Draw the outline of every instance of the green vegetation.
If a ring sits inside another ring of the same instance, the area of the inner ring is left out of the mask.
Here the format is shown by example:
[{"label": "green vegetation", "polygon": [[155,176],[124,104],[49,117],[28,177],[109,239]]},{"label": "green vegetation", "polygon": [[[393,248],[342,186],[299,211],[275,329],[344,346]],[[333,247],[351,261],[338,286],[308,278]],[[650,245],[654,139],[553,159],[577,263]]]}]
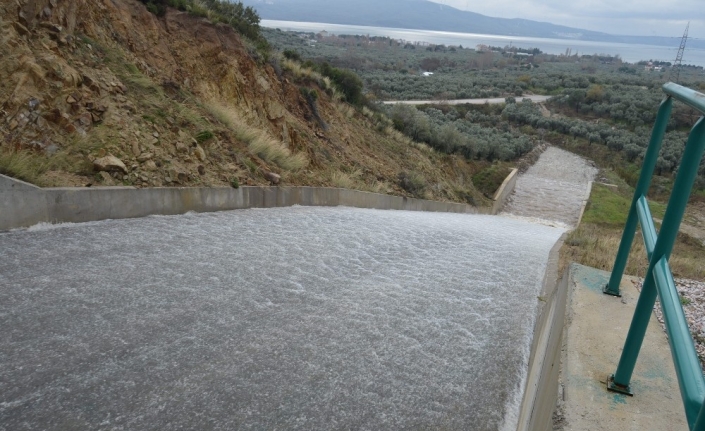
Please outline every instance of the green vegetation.
[{"label": "green vegetation", "polygon": [[[366,104],[371,111],[383,110],[392,121],[394,128],[417,142],[422,142],[443,153],[462,155],[469,160],[488,161],[512,161],[527,153],[540,141],[545,141],[593,159],[597,165],[615,172],[630,186],[636,183],[658,105],[663,96],[660,86],[667,79],[668,65],[658,72],[646,70],[645,65],[624,64],[619,57],[596,55],[548,55],[537,50],[480,46],[476,48],[408,43],[384,37],[352,36],[323,36],[310,33],[292,33],[263,28],[263,33],[274,47],[283,50],[286,61],[306,59],[303,64],[316,69],[319,76],[332,77],[320,72],[336,68],[353,70],[362,80],[362,95],[369,100],[447,99],[505,97],[508,103],[496,105],[436,105],[419,107],[394,105],[381,108]],[[676,103],[656,169],[656,175],[650,193],[661,198],[669,192],[684,146],[688,130],[698,117],[692,109]],[[687,67],[681,71],[681,84],[705,91],[701,67]],[[522,98],[527,93],[553,95],[553,99],[543,107]],[[696,182],[694,197],[705,198],[705,161]],[[423,76],[426,71],[434,72],[433,76]]]},{"label": "green vegetation", "polygon": [[426,179],[420,174],[416,172],[401,172],[399,175],[399,183],[403,189],[415,196],[415,197],[422,198],[424,197],[424,193],[427,186]]},{"label": "green vegetation", "polygon": [[208,130],[204,130],[196,134],[196,139],[199,144],[207,141],[213,138],[214,134],[210,131]]},{"label": "green vegetation", "polygon": [[246,7],[240,2],[231,2],[227,0],[139,0],[147,6],[147,9],[152,13],[158,16],[163,16],[166,12],[166,7],[171,7],[182,11],[186,11],[194,15],[206,18],[213,22],[227,24],[249,39],[258,44],[258,47],[266,48],[268,45],[265,38],[261,35],[259,24],[260,18],[255,9],[250,6]]},{"label": "green vegetation", "polygon": [[[634,190],[629,187],[608,187],[595,183],[581,225],[569,235],[561,252],[563,263],[574,261],[589,266],[605,270],[611,270],[618,249],[632,196]],[[679,233],[670,262],[674,276],[692,279],[702,279],[702,258],[705,248],[701,242],[683,233]],[[644,277],[648,264],[642,238],[638,233],[633,243],[626,270],[626,274]],[[665,205],[655,202],[650,202],[652,215],[657,218],[663,217]],[[616,178],[615,172],[603,171],[602,174],[612,179]]]},{"label": "green vegetation", "polygon": [[[602,184],[594,184],[591,196],[583,218],[583,222],[615,227],[622,228],[625,224],[632,198],[632,196],[619,193],[618,188],[606,186]],[[666,205],[660,202],[650,201],[649,204],[653,217],[662,219],[665,212]]]},{"label": "green vegetation", "polygon": [[492,199],[495,193],[501,185],[504,180],[511,171],[510,167],[506,164],[499,163],[495,163],[491,165],[475,174],[472,178],[473,183],[477,189],[481,191],[487,198]]}]

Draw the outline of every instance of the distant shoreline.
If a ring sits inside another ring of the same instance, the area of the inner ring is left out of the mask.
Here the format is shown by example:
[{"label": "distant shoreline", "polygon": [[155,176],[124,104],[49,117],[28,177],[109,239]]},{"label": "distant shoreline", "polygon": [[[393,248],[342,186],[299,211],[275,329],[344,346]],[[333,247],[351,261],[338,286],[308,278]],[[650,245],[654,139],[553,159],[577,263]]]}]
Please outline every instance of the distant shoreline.
[{"label": "distant shoreline", "polygon": [[[679,41],[674,41],[674,46],[651,45],[634,43],[593,41],[589,40],[548,38],[481,34],[428,30],[410,29],[310,22],[271,20],[264,19],[260,22],[263,27],[276,28],[286,31],[310,32],[317,33],[325,30],[332,34],[354,34],[374,36],[382,36],[406,40],[410,42],[422,42],[452,46],[461,46],[473,48],[479,44],[497,46],[512,45],[523,48],[537,48],[548,54],[559,55],[569,49],[575,54],[600,54],[620,57],[625,62],[634,63],[647,60],[674,61]],[[682,63],[705,67],[705,49],[690,45],[686,49]]]}]

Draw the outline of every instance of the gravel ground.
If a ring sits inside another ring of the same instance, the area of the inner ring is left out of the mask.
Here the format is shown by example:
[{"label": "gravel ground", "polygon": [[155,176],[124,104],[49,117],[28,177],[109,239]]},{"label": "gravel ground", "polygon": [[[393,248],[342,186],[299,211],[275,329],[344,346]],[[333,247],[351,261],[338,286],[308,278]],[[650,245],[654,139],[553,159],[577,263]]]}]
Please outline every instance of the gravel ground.
[{"label": "gravel ground", "polygon": [[[684,311],[695,345],[696,350],[705,372],[705,282],[683,279],[675,279],[677,289],[680,296]],[[654,307],[656,316],[665,332],[665,325],[662,310],[658,299]],[[643,280],[640,280],[636,288],[641,291]]]}]

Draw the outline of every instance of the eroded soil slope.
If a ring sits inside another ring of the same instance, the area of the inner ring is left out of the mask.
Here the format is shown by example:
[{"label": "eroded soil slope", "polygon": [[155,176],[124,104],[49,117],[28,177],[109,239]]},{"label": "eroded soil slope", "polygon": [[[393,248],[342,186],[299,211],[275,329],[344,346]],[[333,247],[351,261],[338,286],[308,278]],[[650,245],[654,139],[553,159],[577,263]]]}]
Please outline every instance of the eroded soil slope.
[{"label": "eroded soil slope", "polygon": [[44,186],[121,185],[145,186],[266,184],[281,176],[281,184],[337,186],[481,204],[484,198],[472,186],[473,167],[460,157],[441,155],[401,137],[384,118],[348,106],[324,80],[282,62],[276,53],[261,54],[229,27],[171,9],[161,19],[148,12],[142,3],[134,0],[21,0],[0,4],[0,171]]}]

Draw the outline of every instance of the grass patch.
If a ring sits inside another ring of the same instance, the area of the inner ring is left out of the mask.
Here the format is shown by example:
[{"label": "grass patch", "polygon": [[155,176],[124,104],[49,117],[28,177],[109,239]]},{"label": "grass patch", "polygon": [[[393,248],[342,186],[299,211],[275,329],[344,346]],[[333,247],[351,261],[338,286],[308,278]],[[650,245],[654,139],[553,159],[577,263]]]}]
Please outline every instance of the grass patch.
[{"label": "grass patch", "polygon": [[196,139],[199,144],[203,143],[213,138],[214,138],[214,134],[211,131],[207,130],[203,130],[196,135]]},{"label": "grass patch", "polygon": [[417,172],[402,172],[398,175],[398,179],[400,187],[411,194],[415,197],[420,198],[424,198],[428,184],[424,176]]},{"label": "grass patch", "polygon": [[[627,218],[633,196],[620,191],[619,188],[611,187],[600,184],[593,184],[591,195],[583,218],[583,222],[620,227],[623,227]],[[663,218],[665,211],[666,205],[652,200],[648,203],[654,218]]]},{"label": "grass patch", "polygon": [[52,171],[63,171],[77,174],[88,175],[92,175],[92,166],[83,156],[78,145],[72,148],[66,148],[50,156],[32,151],[22,150],[8,150],[0,151],[0,174],[6,175],[39,186],[54,186],[54,184],[46,183],[42,178],[45,173]]},{"label": "grass patch", "polygon": [[[561,253],[562,264],[572,261],[601,270],[611,271],[621,239],[629,208],[632,190],[620,191],[621,188],[609,187],[598,184],[594,184],[589,203],[580,226],[569,234]],[[675,277],[702,280],[705,273],[705,263],[702,259],[705,249],[701,242],[683,233],[679,233],[669,263]],[[625,273],[643,278],[648,267],[645,248],[639,230],[632,244]],[[665,211],[665,204],[658,202],[650,202],[652,215],[657,218],[662,218]]]},{"label": "grass patch", "polygon": [[247,144],[248,148],[251,153],[256,155],[266,162],[275,164],[282,169],[289,171],[296,171],[302,169],[308,165],[308,160],[305,154],[301,153],[296,154],[292,154],[285,144],[271,136],[269,132],[248,124],[242,120],[235,110],[214,102],[206,104],[205,108],[219,121],[229,128],[234,134],[237,139]]},{"label": "grass patch", "polygon": [[356,189],[357,178],[361,173],[360,171],[356,171],[351,174],[346,173],[341,171],[333,171],[331,175],[331,182],[334,187],[349,189]]},{"label": "grass patch", "polygon": [[474,185],[485,197],[492,199],[495,193],[509,174],[511,170],[508,164],[504,163],[494,163],[481,170],[474,175],[472,179]]},{"label": "grass patch", "polygon": [[33,184],[37,184],[40,176],[47,171],[51,169],[51,162],[49,158],[38,156],[27,151],[17,151],[12,150],[0,152],[0,174],[2,174],[28,182]]},{"label": "grass patch", "polygon": [[[595,268],[607,271],[611,271],[621,239],[623,227],[618,227],[588,223],[583,222],[578,228],[569,234],[561,253],[563,262],[572,261]],[[674,277],[698,280],[702,280],[705,272],[705,263],[702,259],[705,249],[701,243],[684,234],[679,233],[673,252],[669,261]],[[631,248],[625,273],[643,278],[648,268],[648,263],[641,235],[637,233]]]}]

